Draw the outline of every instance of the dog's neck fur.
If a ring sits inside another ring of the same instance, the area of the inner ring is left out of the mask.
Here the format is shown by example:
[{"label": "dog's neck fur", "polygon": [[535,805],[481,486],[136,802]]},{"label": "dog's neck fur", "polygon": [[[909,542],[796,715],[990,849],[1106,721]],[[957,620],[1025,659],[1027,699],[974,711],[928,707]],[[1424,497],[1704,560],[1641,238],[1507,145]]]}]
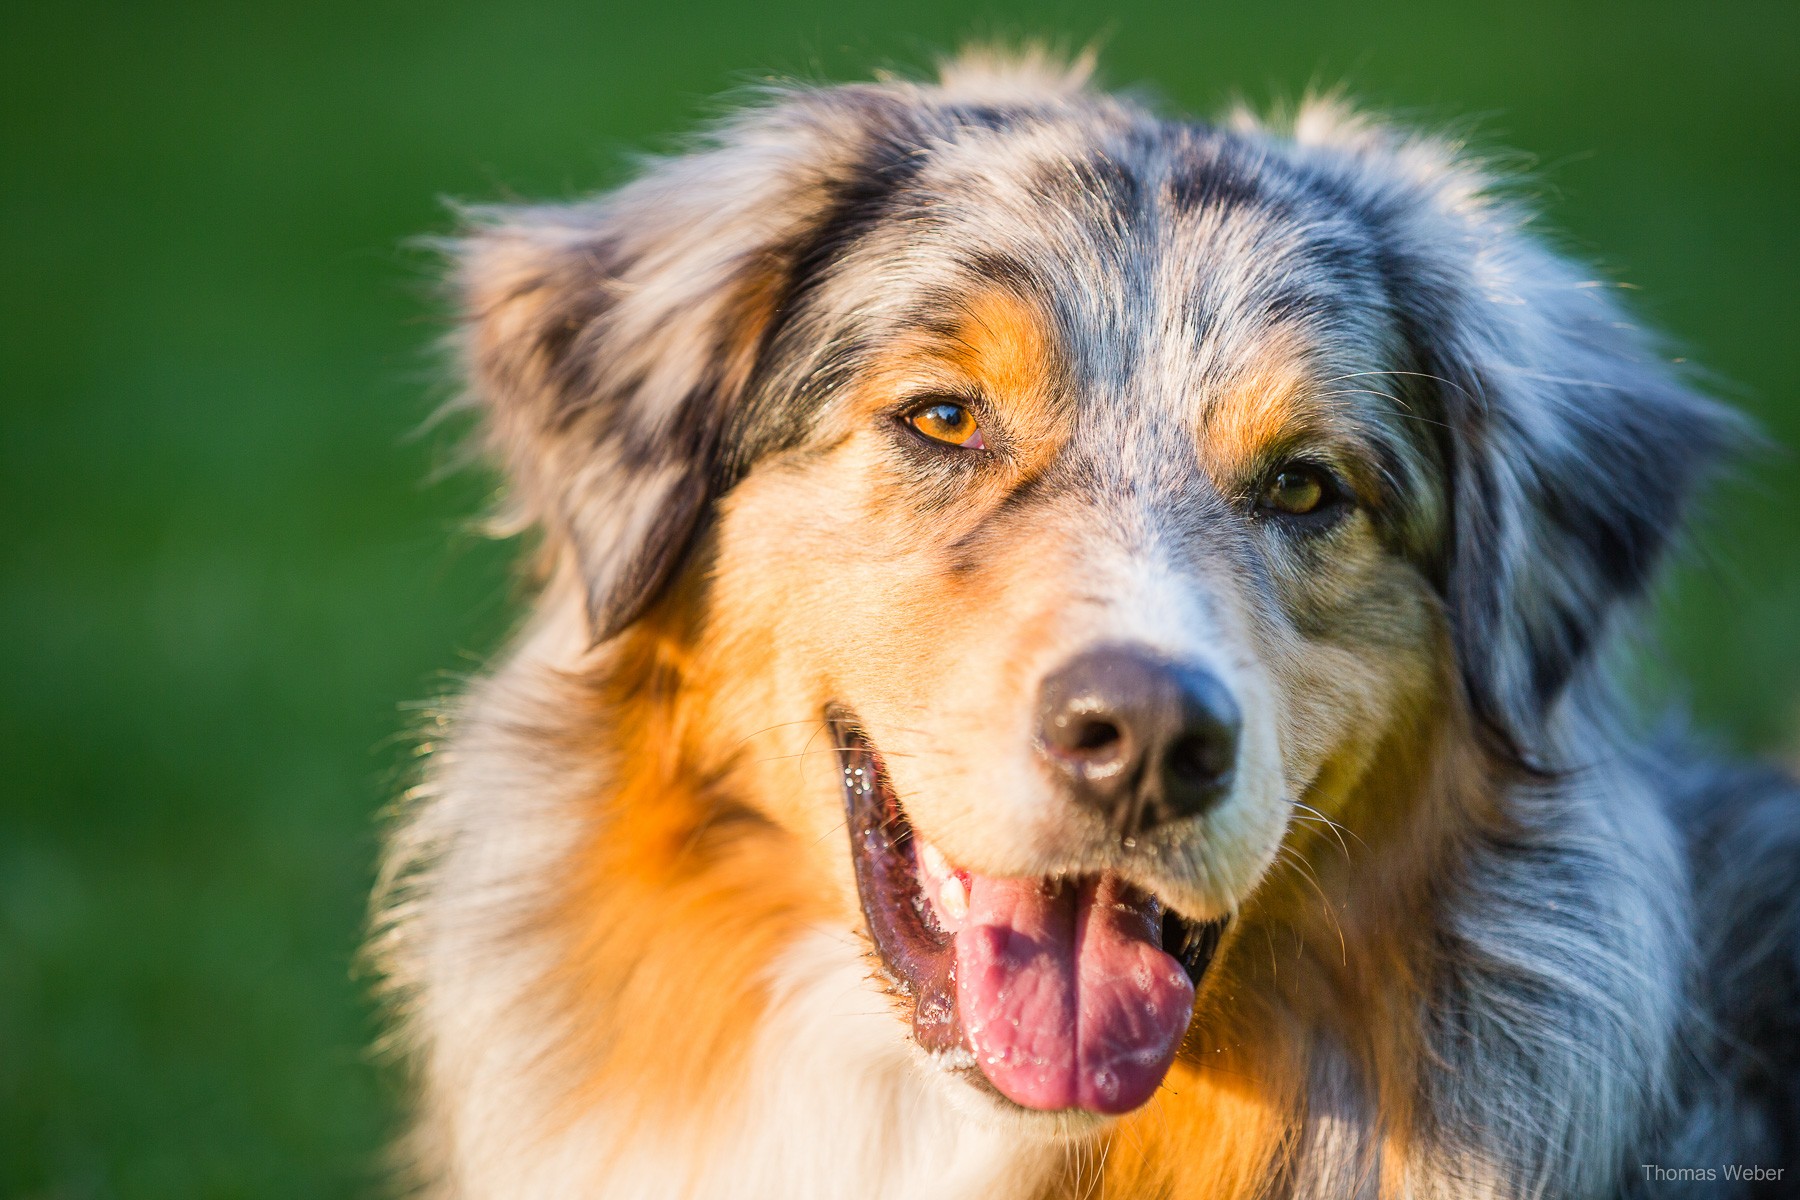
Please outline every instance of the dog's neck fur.
[{"label": "dog's neck fur", "polygon": [[[1669,828],[1604,730],[1560,729],[1587,765],[1555,786],[1498,794],[1475,754],[1442,749],[1408,783],[1418,796],[1365,796],[1366,804],[1430,803],[1449,814],[1434,836],[1459,840],[1458,875],[1393,882],[1424,892],[1424,907],[1361,905],[1357,850],[1301,850],[1312,870],[1272,873],[1268,905],[1247,907],[1203,994],[1198,1030],[1159,1098],[1103,1135],[1078,1144],[1044,1144],[969,1117],[950,1082],[923,1075],[896,1012],[871,985],[866,941],[849,923],[791,890],[750,900],[743,930],[686,929],[781,848],[773,827],[745,825],[746,846],[710,881],[657,873],[584,891],[585,855],[608,856],[610,808],[629,783],[608,734],[609,707],[641,681],[606,677],[631,656],[591,650],[576,588],[556,581],[506,664],[461,699],[389,854],[381,953],[423,1072],[418,1161],[439,1165],[439,1196],[989,1196],[1134,1195],[1483,1196],[1603,1194],[1656,1099],[1677,1016],[1663,990],[1633,983],[1674,973],[1687,948],[1680,897],[1635,882],[1683,877]],[[1356,1012],[1360,1035],[1330,1024],[1326,1012]],[[1462,1072],[1486,1081],[1478,1090],[1444,1086]],[[1395,785],[1375,770],[1365,788]]]}]

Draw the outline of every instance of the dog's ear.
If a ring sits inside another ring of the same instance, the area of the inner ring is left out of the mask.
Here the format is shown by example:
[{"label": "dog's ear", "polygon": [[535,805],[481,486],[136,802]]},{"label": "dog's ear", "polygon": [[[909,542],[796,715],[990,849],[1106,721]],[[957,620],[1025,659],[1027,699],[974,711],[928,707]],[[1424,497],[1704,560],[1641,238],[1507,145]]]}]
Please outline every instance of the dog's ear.
[{"label": "dog's ear", "polygon": [[1335,158],[1377,232],[1392,302],[1434,418],[1449,491],[1450,546],[1440,572],[1456,652],[1476,716],[1506,756],[1531,765],[1542,751],[1543,721],[1622,607],[1642,595],[1697,489],[1723,454],[1749,434],[1742,420],[1697,392],[1629,320],[1607,285],[1583,274],[1528,230],[1528,213],[1495,192],[1494,181],[1445,142],[1397,136],[1328,104],[1301,113],[1295,140]]},{"label": "dog's ear", "polygon": [[453,245],[453,283],[463,319],[461,346],[473,396],[484,413],[488,443],[510,475],[509,514],[515,527],[538,523],[572,555],[584,581],[595,641],[611,637],[640,616],[676,571],[703,523],[713,496],[722,436],[775,322],[855,221],[864,220],[881,155],[894,155],[879,92],[796,93],[734,118],[695,152],[653,163],[635,182],[597,200],[561,206],[472,209],[466,231]]}]

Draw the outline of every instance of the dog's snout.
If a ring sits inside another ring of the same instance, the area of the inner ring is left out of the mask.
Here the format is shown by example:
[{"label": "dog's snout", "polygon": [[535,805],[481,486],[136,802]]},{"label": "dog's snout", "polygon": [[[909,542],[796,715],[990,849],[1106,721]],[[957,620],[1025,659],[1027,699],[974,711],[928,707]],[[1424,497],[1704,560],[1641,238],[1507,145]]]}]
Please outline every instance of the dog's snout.
[{"label": "dog's snout", "polygon": [[1045,678],[1040,691],[1040,749],[1054,771],[1067,780],[1077,801],[1100,812],[1118,832],[1128,835],[1205,812],[1227,791],[1234,773],[1241,720],[1238,706],[1222,680],[1203,667],[1169,660],[1132,646],[1104,646],[1080,654]]}]

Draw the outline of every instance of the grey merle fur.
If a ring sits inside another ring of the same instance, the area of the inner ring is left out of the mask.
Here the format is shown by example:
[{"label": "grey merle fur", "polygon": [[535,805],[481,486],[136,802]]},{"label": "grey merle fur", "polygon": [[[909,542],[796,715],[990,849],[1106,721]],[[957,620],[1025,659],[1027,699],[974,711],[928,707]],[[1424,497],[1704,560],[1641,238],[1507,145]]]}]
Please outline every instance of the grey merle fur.
[{"label": "grey merle fur", "polygon": [[[477,212],[459,253],[470,320],[510,308],[535,335],[468,348],[495,447],[518,481],[517,519],[556,528],[582,565],[595,638],[613,636],[649,608],[690,555],[712,504],[767,457],[795,449],[880,340],[922,313],[845,305],[856,277],[949,229],[948,200],[978,207],[979,167],[968,149],[1038,142],[1045,152],[1001,163],[1038,208],[1088,238],[1059,258],[1025,237],[970,241],[935,270],[936,287],[992,282],[1049,300],[1072,343],[1130,345],[1130,314],[1089,327],[1082,272],[1139,271],[1177,222],[1241,221],[1250,240],[1287,256],[1281,271],[1237,264],[1194,280],[1189,313],[1200,338],[1303,321],[1352,338],[1372,327],[1392,331],[1389,432],[1382,449],[1394,537],[1438,585],[1467,699],[1489,735],[1490,769],[1517,788],[1514,833],[1492,832],[1474,852],[1466,922],[1446,935],[1446,959],[1461,964],[1434,998],[1436,1049],[1449,1066],[1425,1088],[1441,1134],[1480,1149],[1518,1194],[1664,1196],[1678,1191],[1635,1182],[1638,1162],[1734,1157],[1800,1168],[1800,797],[1785,779],[1681,758],[1640,768],[1662,791],[1681,857],[1632,859],[1634,899],[1607,899],[1617,861],[1580,847],[1606,834],[1581,809],[1609,799],[1577,785],[1591,754],[1626,753],[1628,744],[1572,743],[1555,729],[1609,729],[1615,703],[1598,670],[1599,648],[1649,584],[1697,489],[1740,433],[1737,420],[1691,388],[1605,294],[1525,229],[1526,217],[1457,151],[1347,118],[1310,141],[1256,127],[1176,121],[1086,91],[973,104],[903,83],[786,94],[729,122],[697,152],[653,166],[639,182],[589,205]],[[1608,967],[1604,911],[1620,921],[1669,921],[1644,959],[1655,971]],[[1594,1056],[1642,1056],[1641,1075],[1588,1084]],[[1287,1182],[1298,1193],[1336,1169],[1316,1164]],[[1530,907],[1553,896],[1567,902],[1560,918]]]}]

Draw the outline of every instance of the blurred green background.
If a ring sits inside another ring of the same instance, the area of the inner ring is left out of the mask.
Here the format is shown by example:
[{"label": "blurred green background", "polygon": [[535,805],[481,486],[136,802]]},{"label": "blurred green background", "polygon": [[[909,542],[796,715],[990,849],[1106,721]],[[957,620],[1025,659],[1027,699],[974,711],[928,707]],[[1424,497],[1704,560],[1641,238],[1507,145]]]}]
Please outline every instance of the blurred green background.
[{"label": "blurred green background", "polygon": [[[428,484],[447,440],[411,436],[443,393],[427,346],[440,329],[425,258],[406,239],[447,227],[441,198],[572,197],[620,178],[623,157],[691,127],[719,92],[774,72],[829,79],[918,64],[971,34],[1104,35],[1109,82],[1154,84],[1176,107],[1208,113],[1238,91],[1257,101],[1339,81],[1369,101],[1428,123],[1474,116],[1488,139],[1532,154],[1552,223],[1639,291],[1633,298],[1785,446],[1800,445],[1795,234],[1800,181],[1800,10],[1790,2],[1668,8],[1523,0],[1486,6],[1389,3],[1017,7],[924,3],[884,12],[815,0],[624,9],[597,4],[10,4],[0,51],[0,498],[5,508],[0,647],[0,1197],[336,1197],[376,1192],[395,1086],[366,1050],[378,1026],[354,967],[381,808],[407,777],[406,701],[431,695],[494,646],[510,616],[506,551],[465,532],[488,483],[471,473]],[[1662,674],[1685,678],[1689,703],[1728,745],[1790,754],[1800,742],[1800,471],[1779,451],[1715,497],[1703,537],[1664,604]]]}]

